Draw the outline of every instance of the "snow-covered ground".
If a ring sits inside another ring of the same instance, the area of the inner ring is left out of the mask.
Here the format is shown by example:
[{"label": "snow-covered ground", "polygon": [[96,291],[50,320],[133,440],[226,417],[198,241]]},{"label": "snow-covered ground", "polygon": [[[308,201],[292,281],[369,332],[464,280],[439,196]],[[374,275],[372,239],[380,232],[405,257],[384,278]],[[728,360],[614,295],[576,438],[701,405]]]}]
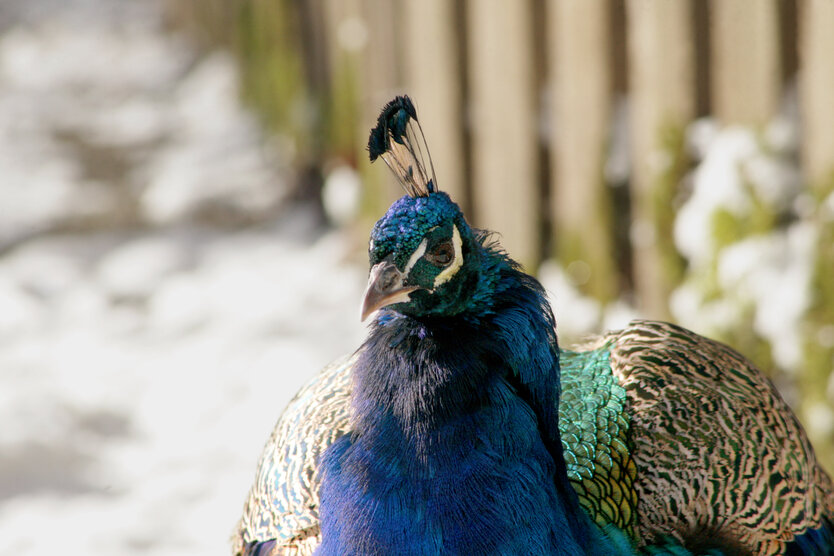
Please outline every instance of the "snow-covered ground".
[{"label": "snow-covered ground", "polygon": [[[228,540],[254,475],[257,456],[279,412],[304,380],[329,360],[356,347],[363,336],[357,310],[366,270],[345,256],[355,250],[345,235],[316,229],[313,215],[298,207],[282,207],[284,169],[275,150],[267,147],[253,117],[238,105],[234,63],[223,53],[199,58],[182,39],[163,32],[158,4],[147,0],[4,0],[0,5],[0,423],[0,554],[113,554],[228,555]],[[260,225],[236,226],[253,217]]]}]

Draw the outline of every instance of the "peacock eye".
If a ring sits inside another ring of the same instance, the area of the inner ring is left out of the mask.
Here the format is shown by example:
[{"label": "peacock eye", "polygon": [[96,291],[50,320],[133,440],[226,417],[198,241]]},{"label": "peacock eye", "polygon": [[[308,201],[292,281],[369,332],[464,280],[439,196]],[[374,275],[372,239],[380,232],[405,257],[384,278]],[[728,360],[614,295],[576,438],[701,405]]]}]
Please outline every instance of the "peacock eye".
[{"label": "peacock eye", "polygon": [[432,264],[439,267],[444,267],[450,264],[454,258],[454,248],[451,241],[445,241],[436,246],[425,255],[426,260]]}]

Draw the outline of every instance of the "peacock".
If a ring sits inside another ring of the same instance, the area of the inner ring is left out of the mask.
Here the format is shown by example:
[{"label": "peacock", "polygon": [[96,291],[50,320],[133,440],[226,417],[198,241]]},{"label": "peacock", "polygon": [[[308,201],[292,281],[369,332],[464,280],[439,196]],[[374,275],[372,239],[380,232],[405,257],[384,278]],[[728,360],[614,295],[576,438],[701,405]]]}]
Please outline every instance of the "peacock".
[{"label": "peacock", "polygon": [[669,323],[638,320],[572,350],[559,348],[554,317],[541,285],[509,257],[492,234],[470,227],[459,207],[438,187],[427,146],[412,100],[400,95],[385,106],[369,139],[370,161],[380,158],[392,169],[408,194],[395,202],[372,229],[369,246],[370,274],[361,309],[363,320],[371,316],[367,338],[356,352],[329,365],[296,395],[279,419],[265,447],[232,544],[237,555],[298,554],[336,555],[509,554],[542,555],[606,554],[834,554],[834,490],[799,422],[767,378],[741,355],[726,346]]}]

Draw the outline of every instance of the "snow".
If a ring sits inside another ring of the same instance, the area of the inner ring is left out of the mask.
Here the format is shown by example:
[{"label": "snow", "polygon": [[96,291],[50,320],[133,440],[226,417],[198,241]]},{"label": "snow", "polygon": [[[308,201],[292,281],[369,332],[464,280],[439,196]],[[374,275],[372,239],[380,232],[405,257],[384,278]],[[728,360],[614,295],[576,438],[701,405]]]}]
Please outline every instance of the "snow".
[{"label": "snow", "polygon": [[54,228],[131,219],[152,224],[169,224],[187,219],[204,220],[207,216],[244,219],[273,212],[284,194],[282,160],[266,143],[253,116],[239,107],[237,69],[230,55],[221,51],[199,59],[182,37],[164,33],[158,1],[77,0],[55,6],[48,0],[37,0],[28,4],[50,5],[50,9],[20,8],[22,21],[14,19],[14,8],[6,32],[0,36],[0,143],[0,164],[4,185],[0,190],[0,246]]},{"label": "snow", "polygon": [[[183,239],[173,232],[135,238],[111,247],[102,242],[92,265],[57,262],[41,242],[21,245],[0,267],[0,294],[4,307],[0,328],[12,331],[0,346],[0,419],[16,425],[0,431],[0,535],[0,554],[44,553],[51,549],[73,553],[226,554],[226,543],[254,474],[256,458],[279,412],[303,381],[328,361],[357,347],[364,333],[356,313],[365,275],[360,266],[341,262],[349,248],[343,236],[329,232],[306,243],[284,237],[280,228],[230,233],[199,232],[188,239],[191,264],[182,264]],[[66,281],[45,282],[38,293],[27,286],[25,269],[72,269]],[[80,235],[62,238],[76,262],[90,238]]]},{"label": "snow", "polygon": [[[546,260],[539,269],[539,279],[546,290],[556,318],[558,332],[563,344],[566,339],[577,339],[588,336],[599,330],[600,323],[602,316],[602,308],[597,301],[583,295],[558,263],[552,260]],[[565,317],[570,314],[570,318]]]},{"label": "snow", "polygon": [[[809,286],[813,269],[812,264],[817,238],[816,227],[809,223],[797,223],[782,233],[750,238],[732,245],[721,251],[718,261],[718,280],[723,291],[732,293],[736,303],[742,306],[749,305],[756,307],[752,325],[755,332],[770,343],[774,360],[780,368],[787,370],[798,369],[802,361],[802,319],[811,302]],[[735,325],[740,326],[744,325],[735,318]]]},{"label": "snow", "polygon": [[627,98],[619,95],[615,100],[611,121],[610,137],[608,151],[604,167],[604,175],[607,183],[616,187],[627,183],[632,170],[630,151],[631,146],[629,142],[629,107]]},{"label": "snow", "polygon": [[282,408],[306,379],[332,359],[356,348],[365,334],[356,314],[367,270],[351,258],[356,247],[347,233],[317,229],[312,210],[284,204],[286,167],[274,141],[267,140],[238,99],[236,66],[226,53],[198,57],[180,37],[164,33],[159,3],[135,0],[14,0],[0,5],[0,266],[0,418],[7,425],[0,428],[0,554],[98,554],[201,555],[229,553],[228,542],[254,474],[260,450]]},{"label": "snow", "polygon": [[141,177],[148,182],[140,200],[145,217],[155,223],[177,222],[211,205],[243,214],[262,212],[280,202],[282,191],[274,183],[276,176],[269,169],[278,162],[269,159],[269,150],[257,147],[261,137],[253,116],[242,112],[237,102],[238,94],[236,66],[228,53],[215,53],[204,60],[178,85],[172,96],[173,108],[168,114],[166,120],[170,141],[167,150],[146,167]]},{"label": "snow", "polygon": [[186,246],[171,241],[169,237],[164,236],[145,236],[127,241],[106,254],[96,267],[95,277],[110,297],[121,299],[148,297],[165,277],[183,269],[188,263],[189,254]]},{"label": "snow", "polygon": [[344,226],[356,221],[359,210],[362,183],[356,170],[344,164],[338,164],[328,172],[323,185],[322,198],[324,209],[329,221],[335,224]]},{"label": "snow", "polygon": [[538,277],[547,292],[549,301],[554,312],[561,346],[566,347],[584,340],[603,331],[623,329],[629,322],[641,316],[634,308],[624,300],[617,300],[603,307],[599,302],[582,294],[574,276],[562,268],[557,261],[546,260],[539,269]]},{"label": "snow", "polygon": [[739,167],[757,152],[756,136],[751,130],[739,127],[730,127],[715,136],[703,160],[695,171],[693,194],[680,209],[675,222],[674,235],[677,248],[693,265],[703,265],[710,259],[715,249],[715,245],[711,238],[712,223],[711,218],[717,209],[722,208],[736,215],[743,216],[750,210],[751,205]]},{"label": "snow", "polygon": [[[676,320],[702,334],[721,337],[734,331],[750,329],[769,343],[773,359],[780,369],[795,373],[802,363],[803,319],[812,300],[811,283],[817,231],[809,216],[814,211],[814,203],[801,189],[801,178],[796,158],[798,127],[795,97],[789,95],[779,115],[760,133],[748,128],[736,126],[719,127],[713,119],[702,119],[688,129],[689,149],[701,160],[691,176],[692,192],[677,214],[674,231],[676,246],[689,264],[687,279],[671,296],[670,309]],[[774,215],[775,226],[767,230],[753,230],[740,237],[717,237],[713,218],[721,210],[746,225],[753,219],[755,209]]]}]

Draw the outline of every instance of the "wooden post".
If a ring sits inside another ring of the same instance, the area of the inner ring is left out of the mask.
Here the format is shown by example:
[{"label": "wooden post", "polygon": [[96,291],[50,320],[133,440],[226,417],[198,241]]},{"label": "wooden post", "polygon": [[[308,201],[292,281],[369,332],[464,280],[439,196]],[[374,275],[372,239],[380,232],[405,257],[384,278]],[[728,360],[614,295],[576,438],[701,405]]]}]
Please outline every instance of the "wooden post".
[{"label": "wooden post", "polygon": [[368,122],[361,119],[362,114],[359,99],[362,92],[362,61],[368,41],[367,25],[363,19],[361,0],[319,0],[322,13],[320,17],[323,22],[323,40],[328,64],[329,97],[326,115],[327,121],[329,155],[353,162],[356,157],[367,158],[363,152],[367,139],[367,132],[359,133]]},{"label": "wooden post", "polygon": [[675,192],[687,166],[683,142],[685,127],[694,118],[695,104],[692,4],[687,0],[627,0],[630,65],[630,113],[633,168],[632,181],[632,237],[635,287],[638,303],[645,316],[652,318],[666,318],[668,314],[667,300],[672,288],[680,279],[682,264],[672,241],[674,215],[672,205]]},{"label": "wooden post", "polygon": [[404,194],[386,166],[380,161],[370,166],[366,148],[369,133],[384,105],[401,91],[402,76],[400,54],[400,19],[397,14],[400,4],[387,0],[361,0],[361,20],[367,33],[367,41],[362,54],[361,73],[360,114],[359,139],[360,151],[358,155],[359,167],[364,179],[363,198],[363,215],[371,224],[378,219],[392,202]]},{"label": "wooden post", "polygon": [[834,168],[834,63],[831,58],[834,53],[834,3],[829,0],[806,0],[803,6],[800,34],[800,54],[801,58],[800,79],[800,94],[803,135],[802,146],[802,161],[806,177],[813,186],[820,186],[831,179]]},{"label": "wooden post", "polygon": [[540,255],[540,204],[539,200],[536,92],[534,88],[533,31],[531,5],[525,1],[485,0],[467,3],[472,150],[474,224],[501,232],[503,245],[511,256],[531,270],[538,264]]},{"label": "wooden post", "polygon": [[834,3],[829,0],[808,0],[801,5],[800,20],[800,111],[802,119],[802,161],[806,179],[817,202],[817,210],[815,216],[818,233],[815,264],[811,287],[814,297],[807,318],[805,361],[799,380],[802,402],[801,414],[820,461],[830,472],[834,470],[834,390],[831,376],[834,371],[834,244],[834,211],[831,204],[834,199],[834,67],[831,56],[834,51]]},{"label": "wooden post", "polygon": [[781,91],[778,9],[777,0],[711,0],[712,88],[713,111],[722,123],[734,123],[757,126],[763,126],[776,114],[779,106]]},{"label": "wooden post", "polygon": [[367,36],[367,40],[363,55],[363,102],[375,122],[380,109],[398,92],[402,79],[399,36],[400,30],[398,12],[399,4],[385,0],[362,0],[362,19]]},{"label": "wooden post", "polygon": [[576,284],[584,291],[600,300],[609,301],[617,295],[617,275],[612,237],[610,192],[604,180],[604,166],[608,147],[611,110],[611,75],[609,30],[610,6],[608,1],[566,0],[548,0],[548,12],[551,115],[551,213],[553,222],[554,242],[559,260]]},{"label": "wooden post", "polygon": [[468,200],[466,196],[465,155],[463,143],[464,116],[462,112],[461,63],[457,37],[461,30],[457,18],[455,3],[448,0],[405,0],[403,8],[404,52],[406,74],[405,79],[406,91],[414,100],[427,141],[437,175],[438,186],[444,191],[468,213]]}]

